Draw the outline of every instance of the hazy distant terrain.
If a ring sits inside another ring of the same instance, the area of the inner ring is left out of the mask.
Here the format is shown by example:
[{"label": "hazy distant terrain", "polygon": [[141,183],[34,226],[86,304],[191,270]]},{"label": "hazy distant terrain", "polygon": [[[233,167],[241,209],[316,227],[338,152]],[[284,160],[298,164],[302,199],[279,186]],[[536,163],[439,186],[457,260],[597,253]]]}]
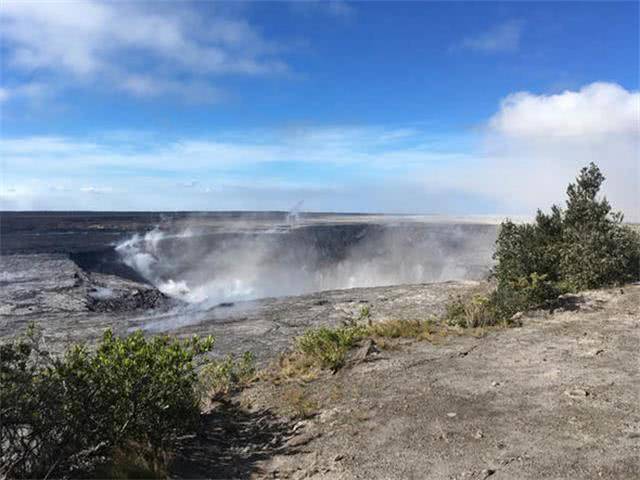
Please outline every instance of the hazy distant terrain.
[{"label": "hazy distant terrain", "polygon": [[488,272],[496,231],[495,218],[474,218],[395,216],[346,214],[305,214],[278,212],[165,213],[121,213],[37,212],[21,213],[5,212],[2,223],[2,254],[65,254],[84,271],[110,275],[151,284],[169,296],[192,303],[212,305],[223,302],[305,293],[334,289],[481,278]]},{"label": "hazy distant terrain", "polygon": [[[206,332],[218,323],[232,320],[217,351],[245,342],[249,329],[267,313],[264,302],[246,302],[268,297],[279,297],[350,288],[480,279],[488,273],[497,226],[489,221],[440,217],[422,217],[316,214],[293,215],[285,212],[235,213],[10,213],[2,213],[2,230],[0,335],[7,337],[21,331],[33,319],[43,326],[51,342],[61,345],[92,338],[109,325],[120,331],[140,327],[166,331],[207,324]],[[289,318],[289,303],[266,316],[274,321]],[[345,294],[351,309],[357,311],[359,299]],[[312,327],[314,319],[307,318],[303,324]],[[311,317],[327,310],[319,300],[320,310]],[[291,335],[279,335],[283,341]]]}]

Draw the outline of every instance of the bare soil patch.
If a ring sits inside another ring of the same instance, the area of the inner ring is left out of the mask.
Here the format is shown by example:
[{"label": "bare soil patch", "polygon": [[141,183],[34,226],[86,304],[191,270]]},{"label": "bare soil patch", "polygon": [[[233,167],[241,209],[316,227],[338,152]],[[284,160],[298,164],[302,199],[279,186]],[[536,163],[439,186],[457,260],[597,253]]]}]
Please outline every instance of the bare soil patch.
[{"label": "bare soil patch", "polygon": [[[511,479],[640,478],[640,313],[640,285],[622,288],[589,292],[567,300],[567,309],[525,314],[522,327],[487,332],[485,336],[451,335],[436,344],[422,341],[401,341],[396,348],[371,353],[335,374],[327,373],[310,382],[258,382],[235,399],[238,408],[248,412],[269,411],[290,422],[283,448],[272,450],[266,457],[251,463],[252,469],[237,472],[243,477],[266,478],[356,478]],[[306,411],[295,408],[300,402],[308,407]]]}]

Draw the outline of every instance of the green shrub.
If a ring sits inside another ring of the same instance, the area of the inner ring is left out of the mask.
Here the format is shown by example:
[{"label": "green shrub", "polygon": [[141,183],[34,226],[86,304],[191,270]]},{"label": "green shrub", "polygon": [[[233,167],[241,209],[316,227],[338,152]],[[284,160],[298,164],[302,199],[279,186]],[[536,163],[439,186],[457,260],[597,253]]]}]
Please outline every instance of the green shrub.
[{"label": "green shrub", "polygon": [[336,370],[343,366],[346,358],[347,352],[363,337],[366,332],[365,327],[359,326],[345,326],[336,328],[322,327],[306,331],[297,341],[296,346],[297,351],[307,357],[320,368],[328,368]]},{"label": "green shrub", "polygon": [[370,311],[367,307],[367,315],[360,315],[359,319],[350,319],[346,325],[332,328],[328,327],[322,327],[310,329],[297,339],[294,349],[280,357],[276,375],[271,378],[277,380],[294,378],[311,380],[322,369],[338,370],[345,365],[349,350],[356,346],[362,340],[368,338],[373,340],[382,348],[391,348],[393,344],[385,343],[383,339],[409,338],[419,340],[431,340],[434,332],[431,320],[390,319],[365,325],[361,322],[366,319],[369,324]]},{"label": "green shrub", "polygon": [[445,321],[448,325],[466,328],[474,328],[490,326],[498,323],[498,318],[496,314],[492,300],[492,297],[488,297],[483,295],[476,295],[469,299],[461,297],[457,297],[446,305]]},{"label": "green shrub", "polygon": [[117,449],[128,449],[133,442],[151,458],[160,458],[179,436],[191,431],[196,427],[200,414],[195,358],[213,347],[213,338],[181,341],[164,336],[146,339],[140,331],[124,338],[115,337],[108,329],[94,352],[82,345],[71,348],[62,358],[54,358],[44,349],[34,329],[30,329],[25,336],[0,346],[0,375],[2,386],[0,390],[1,475],[14,478],[57,477],[89,474],[97,464],[108,463]]},{"label": "green shrub", "polygon": [[231,355],[226,356],[223,360],[212,361],[203,367],[199,373],[200,383],[204,394],[211,397],[216,397],[231,393],[240,387],[249,383],[256,376],[255,358],[251,352],[246,352],[237,360]]},{"label": "green shrub", "polygon": [[567,187],[568,198],[565,211],[554,205],[549,215],[539,211],[533,224],[517,225],[508,220],[502,223],[496,243],[494,275],[498,286],[489,299],[497,318],[508,318],[516,312],[547,304],[563,293],[622,284],[640,278],[640,234],[623,224],[622,213],[614,213],[606,198],[597,198],[605,178],[594,163],[581,170],[575,182]]},{"label": "green shrub", "polygon": [[358,321],[370,321],[371,317],[371,311],[369,306],[367,305],[366,305],[361,307],[359,314]]},{"label": "green shrub", "polygon": [[547,280],[545,275],[541,276],[534,272],[528,277],[523,277],[511,283],[502,285],[494,290],[488,297],[490,308],[496,323],[510,320],[514,314],[535,308],[543,308],[549,306],[562,292],[555,283]]}]

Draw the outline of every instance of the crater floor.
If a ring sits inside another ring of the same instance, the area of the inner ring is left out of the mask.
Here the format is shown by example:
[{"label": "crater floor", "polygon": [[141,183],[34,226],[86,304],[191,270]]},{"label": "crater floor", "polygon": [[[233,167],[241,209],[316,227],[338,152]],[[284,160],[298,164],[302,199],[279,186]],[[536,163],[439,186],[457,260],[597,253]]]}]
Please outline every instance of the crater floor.
[{"label": "crater floor", "polygon": [[420,318],[441,314],[448,298],[478,284],[470,281],[326,291],[302,296],[272,298],[221,305],[206,309],[170,300],[151,286],[109,275],[86,273],[64,255],[54,254],[2,256],[3,285],[0,291],[0,338],[12,337],[24,330],[32,322],[41,328],[49,349],[60,352],[73,343],[97,341],[107,327],[119,335],[141,328],[151,334],[164,332],[181,337],[195,335],[214,335],[216,339],[215,355],[240,354],[248,350],[253,351],[259,362],[264,363],[288,347],[293,338],[312,326],[335,325],[358,316],[363,307],[369,307],[373,320],[391,317]]}]

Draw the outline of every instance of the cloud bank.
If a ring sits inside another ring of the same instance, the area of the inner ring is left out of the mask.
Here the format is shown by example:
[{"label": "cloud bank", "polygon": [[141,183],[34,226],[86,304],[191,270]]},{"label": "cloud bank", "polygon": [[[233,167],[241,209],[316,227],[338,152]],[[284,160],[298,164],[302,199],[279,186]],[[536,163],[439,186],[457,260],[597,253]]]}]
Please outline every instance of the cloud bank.
[{"label": "cloud bank", "polygon": [[[446,141],[414,126],[391,127],[343,125],[232,132],[201,138],[162,139],[146,138],[136,143],[134,131],[129,136],[130,142],[58,137],[32,137],[3,139],[0,148],[5,164],[5,189],[0,199],[2,208],[74,208],[184,210],[257,209],[286,209],[302,199],[309,210],[441,213],[533,214],[536,208],[563,202],[565,189],[581,167],[594,160],[606,174],[605,195],[631,220],[640,221],[640,93],[614,84],[601,82],[551,95],[519,92],[507,96],[483,125],[480,140],[472,143],[461,133],[460,141]],[[119,140],[128,135],[120,131]],[[457,148],[458,143],[472,146]]]},{"label": "cloud bank", "polygon": [[528,139],[537,141],[549,137],[575,137],[584,141],[589,138],[625,135],[636,136],[639,132],[639,123],[640,93],[630,92],[616,84],[600,82],[588,85],[577,91],[565,91],[559,94],[549,95],[535,95],[528,92],[519,92],[508,96],[503,100],[500,110],[489,120],[489,128],[495,132],[513,138]]},{"label": "cloud bank", "polygon": [[489,120],[488,154],[497,158],[490,167],[520,181],[510,180],[521,188],[510,188],[505,193],[511,196],[522,195],[531,206],[538,198],[559,201],[563,196],[568,178],[573,178],[578,169],[590,162],[596,162],[608,177],[603,190],[614,206],[624,211],[629,220],[640,221],[640,92],[628,91],[616,84],[604,83],[593,83],[577,91],[567,91],[553,95],[535,95],[528,93],[518,93],[507,97],[498,112]]},{"label": "cloud bank", "polygon": [[[6,62],[14,69],[28,73],[37,70],[44,70],[58,76],[55,83],[63,84],[73,78],[75,84],[88,85],[101,84],[135,96],[184,95],[188,100],[217,101],[221,92],[208,84],[214,77],[222,75],[261,75],[288,72],[289,66],[278,57],[280,46],[264,38],[253,25],[228,13],[221,4],[210,4],[215,13],[205,21],[183,4],[176,8],[176,4],[137,2],[101,2],[93,0],[83,0],[48,2],[25,0],[6,0],[0,8],[0,24],[3,42],[9,47]],[[141,51],[149,56],[153,63],[139,61]],[[20,93],[21,85],[4,88]]]}]

